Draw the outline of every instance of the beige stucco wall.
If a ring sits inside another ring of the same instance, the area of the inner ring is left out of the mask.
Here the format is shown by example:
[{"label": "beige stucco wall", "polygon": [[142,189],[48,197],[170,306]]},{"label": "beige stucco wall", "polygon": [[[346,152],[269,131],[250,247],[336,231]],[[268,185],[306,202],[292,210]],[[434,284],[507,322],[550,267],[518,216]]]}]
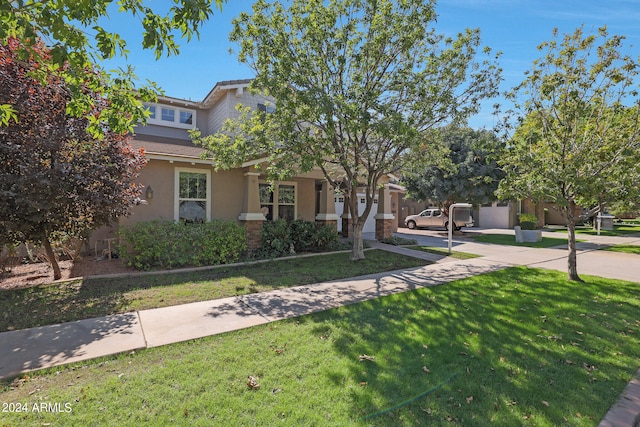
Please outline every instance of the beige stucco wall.
[{"label": "beige stucco wall", "polygon": [[244,171],[240,169],[212,172],[212,219],[218,219],[233,220],[237,219],[242,212],[244,192]]},{"label": "beige stucco wall", "polygon": [[316,193],[315,179],[297,178],[291,180],[297,183],[297,195],[298,199],[297,204],[297,219],[300,219],[308,221],[315,221]]}]

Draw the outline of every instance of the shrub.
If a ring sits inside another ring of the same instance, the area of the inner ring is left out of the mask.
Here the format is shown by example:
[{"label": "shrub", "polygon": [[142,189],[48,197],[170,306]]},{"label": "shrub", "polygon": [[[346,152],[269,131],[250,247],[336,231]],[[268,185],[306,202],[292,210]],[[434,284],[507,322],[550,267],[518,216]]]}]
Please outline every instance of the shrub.
[{"label": "shrub", "polygon": [[269,257],[273,257],[282,256],[289,253],[290,247],[293,242],[291,235],[291,229],[286,220],[280,219],[273,221],[267,221],[263,223],[263,227],[261,233],[262,250],[264,254]]},{"label": "shrub", "polygon": [[295,250],[299,252],[312,250],[316,246],[315,236],[317,233],[318,226],[315,222],[300,220],[295,220],[290,223],[290,233]]},{"label": "shrub", "polygon": [[128,227],[123,227],[120,231],[122,243],[119,249],[120,255],[126,264],[137,269],[149,269],[155,267],[170,268],[189,266],[216,265],[238,261],[246,249],[246,242],[245,229],[235,221],[227,221],[217,220],[205,223],[191,224],[162,220],[154,220],[146,222],[141,222]]},{"label": "shrub", "polygon": [[535,215],[531,214],[521,213],[519,217],[520,226],[522,230],[535,230],[537,227],[537,218]]},{"label": "shrub", "polygon": [[262,248],[259,252],[259,257],[271,258],[290,254],[291,246],[297,252],[318,252],[341,249],[337,233],[334,227],[327,225],[321,225],[311,221],[296,220],[289,223],[281,219],[264,223],[261,236]]},{"label": "shrub", "polygon": [[394,245],[398,246],[403,245],[415,245],[417,244],[417,240],[413,239],[407,239],[395,236],[378,240],[382,243]]}]

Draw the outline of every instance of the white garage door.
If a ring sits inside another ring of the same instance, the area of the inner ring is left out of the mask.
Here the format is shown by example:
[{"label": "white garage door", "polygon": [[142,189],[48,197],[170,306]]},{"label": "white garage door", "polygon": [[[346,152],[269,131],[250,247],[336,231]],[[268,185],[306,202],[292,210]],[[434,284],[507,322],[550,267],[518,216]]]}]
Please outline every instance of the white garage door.
[{"label": "white garage door", "polygon": [[[377,198],[376,198],[373,205],[369,215],[366,220],[364,225],[363,232],[368,233],[375,233],[375,216],[377,212]],[[335,198],[335,210],[337,215],[341,216],[343,213],[344,204],[343,199],[340,195]],[[363,213],[366,205],[366,200],[364,194],[358,194],[358,211],[360,216]],[[338,222],[338,231],[342,231],[342,222],[340,219]]]}]

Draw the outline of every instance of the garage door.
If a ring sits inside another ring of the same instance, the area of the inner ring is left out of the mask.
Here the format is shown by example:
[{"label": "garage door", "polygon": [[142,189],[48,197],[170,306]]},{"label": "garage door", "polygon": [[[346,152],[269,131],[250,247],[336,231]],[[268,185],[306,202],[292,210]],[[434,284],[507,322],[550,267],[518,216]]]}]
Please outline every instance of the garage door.
[{"label": "garage door", "polygon": [[[368,233],[375,233],[375,216],[377,212],[377,198],[376,198],[373,205],[369,215],[365,223],[363,228],[363,232]],[[335,210],[337,215],[340,216],[343,214],[344,202],[343,198],[338,195],[335,199]],[[363,213],[366,205],[366,200],[364,194],[358,194],[358,211],[360,216]],[[340,219],[338,222],[338,231],[342,231],[342,222]]]}]

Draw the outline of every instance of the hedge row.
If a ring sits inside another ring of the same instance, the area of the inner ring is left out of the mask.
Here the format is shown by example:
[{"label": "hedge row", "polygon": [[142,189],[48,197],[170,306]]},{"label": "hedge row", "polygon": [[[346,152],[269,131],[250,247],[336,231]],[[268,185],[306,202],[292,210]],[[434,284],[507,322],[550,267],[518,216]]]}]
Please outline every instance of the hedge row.
[{"label": "hedge row", "polygon": [[265,222],[263,226],[261,237],[262,247],[261,251],[263,256],[274,257],[291,254],[293,252],[319,252],[342,249],[335,227],[324,225],[309,221],[297,220],[290,222],[280,219],[273,221]]},{"label": "hedge row", "polygon": [[215,265],[235,262],[239,260],[246,250],[246,243],[245,228],[236,221],[227,221],[217,220],[205,223],[195,224],[189,224],[164,220],[156,220],[145,222],[140,222],[128,227],[123,227],[120,231],[122,245],[119,249],[120,255],[126,264],[135,268],[147,270],[154,267],[167,268],[175,268],[187,266]]}]

